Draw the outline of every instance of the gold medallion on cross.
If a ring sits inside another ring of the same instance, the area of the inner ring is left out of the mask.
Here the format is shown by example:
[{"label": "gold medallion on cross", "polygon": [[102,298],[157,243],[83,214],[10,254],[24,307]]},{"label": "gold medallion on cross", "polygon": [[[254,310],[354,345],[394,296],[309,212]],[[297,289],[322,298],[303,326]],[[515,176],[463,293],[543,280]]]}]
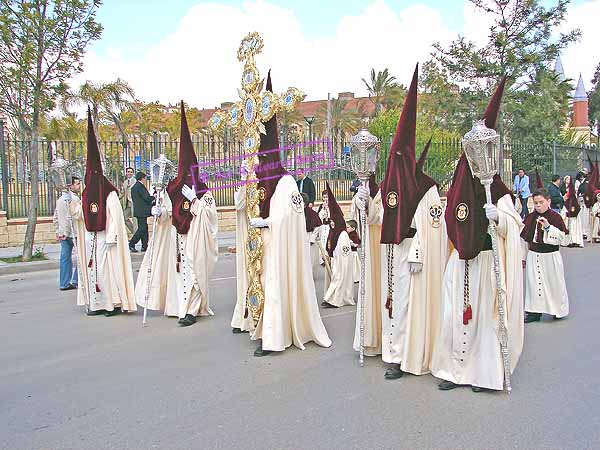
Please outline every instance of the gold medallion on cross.
[{"label": "gold medallion on cross", "polygon": [[[264,79],[260,79],[260,75],[253,58],[263,50],[263,41],[257,32],[251,32],[243,39],[238,50],[238,60],[244,63],[242,78],[242,88],[238,89],[239,101],[235,103],[227,110],[217,110],[208,122],[209,129],[216,133],[228,126],[242,139],[244,152],[248,161],[249,171],[246,187],[246,202],[248,219],[259,217],[259,208],[260,196],[258,192],[258,182],[254,168],[258,163],[258,152],[260,145],[260,134],[266,134],[264,123],[273,117],[278,111],[292,111],[305,97],[305,93],[291,86],[281,96],[269,91],[263,91]],[[245,252],[248,276],[248,288],[246,296],[246,304],[255,322],[259,320],[264,305],[264,291],[260,278],[262,270],[263,241],[260,229],[249,227]]]}]

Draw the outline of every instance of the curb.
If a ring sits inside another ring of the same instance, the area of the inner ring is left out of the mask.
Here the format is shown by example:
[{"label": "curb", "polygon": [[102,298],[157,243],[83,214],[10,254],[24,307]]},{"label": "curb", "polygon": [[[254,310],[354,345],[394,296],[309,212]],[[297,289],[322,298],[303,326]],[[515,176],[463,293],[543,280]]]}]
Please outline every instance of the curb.
[{"label": "curb", "polygon": [[[0,276],[35,272],[53,270],[59,270],[59,261],[55,260],[44,260],[42,261],[37,261],[18,263],[5,263],[0,266]],[[143,259],[143,254],[139,253],[131,254],[131,259],[132,263],[141,263]],[[233,253],[230,250],[231,245],[221,245],[219,248],[219,254]]]}]

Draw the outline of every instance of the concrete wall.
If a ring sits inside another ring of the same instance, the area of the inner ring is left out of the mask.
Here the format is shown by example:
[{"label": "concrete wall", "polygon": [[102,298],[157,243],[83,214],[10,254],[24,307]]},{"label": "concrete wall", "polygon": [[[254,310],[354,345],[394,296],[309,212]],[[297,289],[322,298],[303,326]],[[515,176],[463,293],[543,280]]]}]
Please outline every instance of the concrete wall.
[{"label": "concrete wall", "polygon": [[[0,210],[0,248],[11,247],[22,247],[27,225],[27,218],[11,219],[7,219],[6,212]],[[52,217],[39,217],[37,223],[34,244],[56,243],[56,237]],[[235,231],[235,209],[232,207],[218,207],[219,231]],[[346,217],[349,217],[349,211],[351,202],[339,202]],[[152,229],[152,221],[149,219],[149,228]]]}]

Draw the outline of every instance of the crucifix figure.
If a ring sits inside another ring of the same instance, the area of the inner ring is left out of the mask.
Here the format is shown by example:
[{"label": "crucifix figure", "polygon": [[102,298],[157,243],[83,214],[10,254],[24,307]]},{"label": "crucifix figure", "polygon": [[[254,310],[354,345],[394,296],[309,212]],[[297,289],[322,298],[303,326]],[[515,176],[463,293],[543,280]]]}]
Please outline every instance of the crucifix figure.
[{"label": "crucifix figure", "polygon": [[[236,102],[227,110],[219,110],[215,112],[209,121],[209,129],[214,132],[219,132],[227,125],[242,139],[244,152],[247,158],[249,171],[246,188],[246,200],[248,219],[259,217],[259,205],[258,180],[255,173],[255,167],[258,163],[258,152],[260,144],[260,134],[266,134],[264,123],[280,111],[290,111],[306,97],[302,91],[292,87],[280,95],[267,91],[263,91],[264,79],[261,79],[253,57],[262,51],[263,45],[262,39],[257,32],[251,32],[242,41],[238,51],[238,60],[244,63],[242,78],[242,88],[237,90],[241,101]],[[262,261],[262,240],[261,229],[249,227],[246,251],[248,274],[248,290],[246,296],[246,303],[254,321],[258,322],[261,315],[264,301],[264,291],[260,280]]]}]

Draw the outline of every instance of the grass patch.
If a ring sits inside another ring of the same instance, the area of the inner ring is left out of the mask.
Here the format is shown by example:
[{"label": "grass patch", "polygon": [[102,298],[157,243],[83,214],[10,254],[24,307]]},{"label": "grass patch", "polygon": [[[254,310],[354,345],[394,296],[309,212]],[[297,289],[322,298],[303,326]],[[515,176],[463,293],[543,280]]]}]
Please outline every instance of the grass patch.
[{"label": "grass patch", "polygon": [[[35,261],[48,260],[48,258],[45,254],[42,248],[35,248],[34,252],[30,261]],[[23,262],[22,258],[22,254],[18,256],[0,258],[0,261],[7,263],[18,263]]]}]

